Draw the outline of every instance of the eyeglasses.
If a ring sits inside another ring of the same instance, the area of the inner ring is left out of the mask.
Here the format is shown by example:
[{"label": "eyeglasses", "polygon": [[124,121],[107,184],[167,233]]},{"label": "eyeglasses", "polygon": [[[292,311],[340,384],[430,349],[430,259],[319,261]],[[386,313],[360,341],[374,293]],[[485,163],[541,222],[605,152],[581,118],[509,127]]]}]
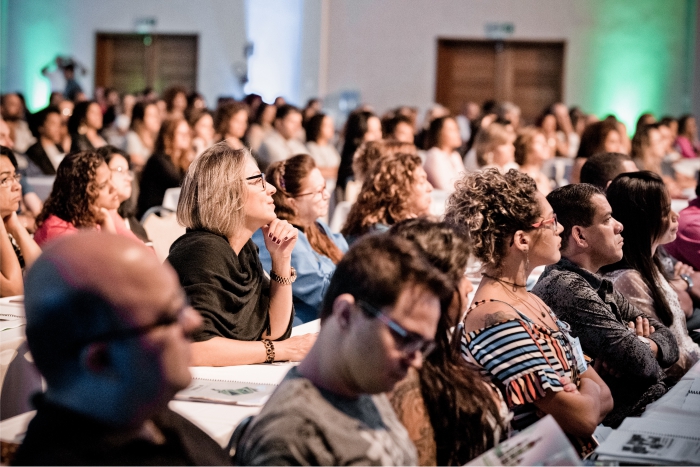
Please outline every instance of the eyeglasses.
[{"label": "eyeglasses", "polygon": [[[262,188],[264,191],[266,188],[266,184],[265,177],[263,173],[260,173],[255,175],[245,178],[246,181],[251,180],[260,179]],[[256,182],[251,185],[253,185],[257,184],[257,180]]]},{"label": "eyeglasses", "polygon": [[318,190],[304,193],[294,196],[294,198],[310,195],[316,196],[317,195],[323,197],[324,194],[327,193],[327,186],[324,182],[324,185]]},{"label": "eyeglasses", "polygon": [[553,214],[553,217],[549,219],[543,220],[537,223],[530,225],[534,228],[546,227],[555,232],[559,229],[558,228],[559,224],[558,223],[556,214]]},{"label": "eyeglasses", "polygon": [[116,340],[123,340],[135,338],[147,334],[153,330],[158,328],[171,326],[182,321],[185,312],[189,309],[190,305],[186,302],[175,314],[169,314],[160,316],[155,322],[150,324],[131,328],[121,329],[106,332],[74,344],[73,348],[77,351],[92,343],[99,342],[104,342]]},{"label": "eyeglasses", "polygon": [[418,350],[424,358],[432,352],[435,348],[435,343],[433,339],[428,340],[419,334],[407,330],[373,306],[361,300],[357,300],[356,304],[361,310],[370,316],[377,319],[388,327],[392,334],[399,350],[403,352],[407,355],[413,355]]},{"label": "eyeglasses", "polygon": [[18,183],[19,183],[22,177],[20,173],[15,173],[14,175],[10,175],[0,180],[0,187],[11,187],[13,182],[14,181]]},{"label": "eyeglasses", "polygon": [[119,175],[133,177],[133,172],[129,170],[122,167],[118,167],[116,168],[110,169],[112,173],[121,174]]}]

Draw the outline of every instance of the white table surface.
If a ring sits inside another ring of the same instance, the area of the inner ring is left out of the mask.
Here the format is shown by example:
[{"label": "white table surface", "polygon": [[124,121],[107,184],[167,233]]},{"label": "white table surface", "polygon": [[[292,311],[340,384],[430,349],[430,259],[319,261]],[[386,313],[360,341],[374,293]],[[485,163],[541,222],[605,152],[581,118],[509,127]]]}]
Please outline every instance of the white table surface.
[{"label": "white table surface", "polygon": [[[226,446],[234,429],[243,418],[259,413],[262,407],[249,407],[201,402],[194,402],[173,400],[169,404],[170,408],[191,421],[218,442],[221,446]],[[256,383],[279,384],[286,374],[297,363],[277,363],[220,367],[190,367],[193,377],[209,379],[218,379]],[[34,417],[35,412],[31,411],[6,420],[0,423],[0,440],[11,442],[20,443],[29,421]],[[320,326],[319,319],[293,328],[292,335],[301,335],[312,332],[318,332]],[[10,304],[8,299],[0,299],[0,314],[6,310],[13,313],[23,313],[22,305]],[[24,335],[24,326],[0,332],[1,339],[20,337]]]}]

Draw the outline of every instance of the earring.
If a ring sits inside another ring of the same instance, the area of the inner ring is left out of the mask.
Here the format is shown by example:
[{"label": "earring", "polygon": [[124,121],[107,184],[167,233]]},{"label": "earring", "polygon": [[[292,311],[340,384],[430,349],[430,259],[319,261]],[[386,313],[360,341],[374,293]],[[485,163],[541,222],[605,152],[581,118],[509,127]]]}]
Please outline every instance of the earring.
[{"label": "earring", "polygon": [[526,275],[525,279],[527,280],[527,275],[528,277],[530,269],[529,256],[529,250],[526,250],[525,253],[526,257],[525,264],[525,269]]}]

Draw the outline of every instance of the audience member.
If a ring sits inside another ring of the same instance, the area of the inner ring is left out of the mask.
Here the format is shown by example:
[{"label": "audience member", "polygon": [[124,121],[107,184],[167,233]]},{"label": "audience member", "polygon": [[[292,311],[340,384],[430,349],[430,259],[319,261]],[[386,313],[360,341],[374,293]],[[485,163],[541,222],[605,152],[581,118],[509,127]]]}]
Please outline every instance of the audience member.
[{"label": "audience member", "polygon": [[302,117],[300,110],[292,105],[286,104],[277,108],[274,124],[274,128],[263,140],[258,151],[257,160],[263,170],[273,162],[284,160],[294,155],[308,153],[308,151],[302,142],[296,139],[298,134],[301,129]]},{"label": "audience member", "polygon": [[233,149],[243,149],[245,146],[243,140],[246,133],[248,122],[248,110],[246,104],[241,102],[233,101],[222,106],[217,110],[214,125],[216,134],[218,135],[219,141],[224,141]]},{"label": "audience member", "polygon": [[143,101],[135,104],[132,110],[130,129],[126,135],[126,143],[125,150],[129,154],[137,172],[141,172],[149,158],[154,152],[156,139],[161,127],[161,121],[160,112],[154,101]]},{"label": "audience member", "polygon": [[672,171],[664,173],[662,166],[666,152],[666,143],[657,123],[647,125],[641,124],[634,136],[632,142],[632,150],[631,155],[632,159],[640,170],[644,170],[651,171],[662,177],[673,199],[683,197],[682,189],[678,185],[674,179]]},{"label": "audience member", "polygon": [[120,203],[118,207],[109,211],[114,223],[117,233],[151,244],[145,230],[135,217],[136,206],[132,196],[134,174],[130,169],[130,157],[126,152],[112,146],[108,145],[97,150],[97,153],[105,159],[111,171],[111,181],[117,193],[118,199]]},{"label": "audience member", "polygon": [[511,127],[499,123],[491,123],[487,127],[483,128],[476,134],[472,152],[473,156],[468,153],[465,159],[465,166],[468,172],[480,169],[495,168],[504,173],[513,168],[518,170],[518,167],[514,160],[514,155],[515,149],[513,143],[516,138]]},{"label": "audience member", "polygon": [[415,139],[414,123],[408,115],[396,114],[382,121],[382,131],[384,139],[389,139],[401,142],[413,144]]},{"label": "audience member", "polygon": [[194,157],[192,145],[192,131],[186,120],[180,118],[165,121],[161,128],[156,142],[153,156],[149,158],[143,171],[139,188],[137,215],[139,219],[152,207],[162,205],[166,189],[179,187],[188,168]]},{"label": "audience member", "polygon": [[462,465],[496,444],[505,433],[505,426],[508,409],[496,388],[486,383],[474,369],[466,364],[459,351],[459,335],[455,338],[451,330],[460,322],[469,303],[468,295],[473,289],[471,282],[464,274],[470,254],[468,237],[447,224],[434,222],[423,217],[399,222],[390,229],[391,234],[406,238],[415,243],[431,264],[446,274],[452,283],[453,295],[448,308],[443,308],[437,328],[435,342],[435,350],[423,359],[423,365],[420,370],[410,369],[406,378],[396,385],[390,397],[393,407],[418,451],[418,465]]},{"label": "audience member", "polygon": [[680,211],[679,216],[679,222],[677,235],[675,240],[665,245],[666,251],[672,256],[678,260],[691,266],[696,270],[700,270],[700,182],[695,189],[696,197],[688,203],[688,207]]},{"label": "audience member", "polygon": [[186,88],[182,86],[176,85],[177,86],[172,86],[164,91],[162,98],[165,104],[166,115],[164,119],[175,119],[173,118],[181,119],[185,118],[184,113],[187,107],[187,95],[188,93]]},{"label": "audience member", "polygon": [[498,104],[495,109],[498,119],[504,122],[508,122],[516,133],[520,128],[521,111],[520,107],[515,104],[511,102],[506,101]]},{"label": "audience member", "polygon": [[26,154],[34,167],[37,174],[51,175],[55,175],[58,166],[65,155],[64,151],[61,145],[63,139],[62,130],[62,122],[60,111],[57,107],[48,107],[37,114],[36,121],[38,126],[39,140],[27,149]]},{"label": "audience member", "polygon": [[382,138],[381,129],[381,123],[378,117],[373,113],[367,110],[356,110],[349,115],[345,125],[343,137],[344,141],[341,153],[341,159],[338,174],[337,187],[344,192],[347,183],[352,177],[352,164],[355,153],[362,143],[379,140]]},{"label": "audience member", "polygon": [[408,143],[391,140],[376,140],[362,144],[355,153],[352,166],[354,182],[359,184],[361,187],[368,175],[372,173],[374,164],[382,158],[400,153],[404,153],[413,155],[417,155],[417,151],[416,147],[412,142]]},{"label": "audience member", "polygon": [[580,176],[580,182],[590,184],[595,186],[604,193],[613,179],[622,173],[637,172],[638,168],[634,163],[629,156],[621,153],[602,152],[587,158],[581,169]]},{"label": "audience member", "polygon": [[37,414],[30,423],[14,461],[15,465],[224,465],[231,460],[217,444],[196,426],[168,408],[170,398],[190,384],[188,337],[202,320],[188,304],[172,270],[162,264],[141,245],[118,237],[83,233],[58,242],[41,256],[28,273],[25,299],[27,341],[34,362],[46,381],[46,392],[34,397]]},{"label": "audience member", "polygon": [[575,184],[580,182],[580,174],[581,168],[588,158],[596,154],[603,152],[628,153],[624,149],[619,131],[615,122],[605,120],[589,124],[585,129],[581,137],[581,141],[579,147],[572,169],[570,182]]},{"label": "audience member", "polygon": [[696,120],[694,116],[689,114],[685,114],[678,121],[678,135],[675,143],[682,157],[687,158],[694,158],[698,157],[700,144],[698,141]]},{"label": "audience member", "polygon": [[614,408],[605,419],[604,425],[617,427],[626,416],[638,416],[649,403],[661,397],[667,390],[663,368],[669,367],[678,360],[678,349],[671,331],[655,318],[648,318],[613,287],[611,281],[598,274],[599,268],[620,261],[623,256],[622,225],[612,217],[612,209],[602,192],[592,185],[574,184],[554,190],[547,198],[555,211],[564,230],[561,236],[561,259],[557,264],[547,267],[532,291],[552,308],[558,317],[571,325],[573,335],[578,338],[586,355],[594,359],[594,367],[602,372],[603,380],[609,385],[614,401]]},{"label": "audience member", "polygon": [[[269,362],[276,360],[301,360],[313,343],[314,334],[289,338],[294,316],[292,285],[297,276],[291,265],[291,256],[299,231],[286,221],[276,218],[273,196],[276,190],[265,179],[247,150],[233,150],[223,141],[211,147],[194,161],[183,182],[177,213],[178,221],[189,230],[172,244],[168,260],[175,269],[192,305],[203,316],[203,324],[193,336],[193,365],[217,366]],[[273,264],[268,279],[259,260],[257,248],[250,238],[260,227]]]},{"label": "audience member", "polygon": [[514,143],[514,160],[520,167],[520,171],[528,175],[535,181],[538,191],[546,196],[552,190],[553,181],[543,173],[542,169],[545,162],[551,158],[553,154],[543,131],[536,127],[526,127],[520,130]]},{"label": "audience member", "polygon": [[17,214],[22,197],[21,187],[19,181],[21,176],[17,171],[17,162],[11,149],[0,145],[0,216],[3,220],[0,224],[0,297],[23,294],[23,269],[32,265],[42,251],[21,223]]},{"label": "audience member", "polygon": [[384,394],[405,377],[410,368],[419,368],[432,349],[442,303],[446,303],[452,292],[447,279],[428,263],[410,241],[387,235],[366,238],[354,246],[340,262],[324,299],[321,316],[322,324],[318,339],[306,358],[289,372],[258,416],[254,419],[241,440],[237,454],[244,465],[344,465],[351,464],[374,465],[416,465],[416,450]]},{"label": "audience member", "polygon": [[14,150],[23,155],[29,147],[34,144],[36,140],[32,134],[26,118],[26,108],[22,96],[17,93],[3,94],[0,98],[0,113],[10,129],[11,137],[14,142]]},{"label": "audience member", "polygon": [[[326,181],[310,156],[303,153],[286,160],[273,163],[266,172],[266,181],[275,187],[276,191],[273,195],[277,217],[289,222],[299,230],[299,236],[291,256],[291,264],[297,275],[297,279],[292,286],[292,291],[295,310],[295,324],[299,324],[317,319],[319,307],[336,266],[348,248],[347,242],[341,234],[332,232],[329,226],[319,219],[328,215],[330,194],[326,188]],[[271,257],[265,246],[263,231],[258,229],[253,236],[253,241],[257,245],[261,262],[265,270],[270,270],[272,266]]]},{"label": "audience member", "polygon": [[193,131],[193,145],[195,158],[215,143],[215,132],[213,116],[211,112],[205,108],[192,108],[192,110],[188,112],[188,122]]},{"label": "audience member", "polygon": [[277,110],[275,106],[261,102],[256,111],[249,126],[245,139],[248,143],[251,151],[256,155],[263,140],[274,130],[273,125],[276,115]]},{"label": "audience member", "polygon": [[57,237],[78,232],[78,229],[91,229],[102,230],[109,233],[118,233],[109,210],[119,207],[119,199],[115,188],[111,180],[111,172],[103,157],[93,150],[68,154],[59,165],[52,190],[36,220],[37,230],[34,235],[35,241],[41,246]]},{"label": "audience member", "polygon": [[466,170],[461,155],[456,151],[462,146],[462,142],[458,126],[454,118],[448,116],[434,119],[429,126],[427,134],[427,144],[428,149],[425,155],[424,168],[427,174],[429,182],[437,189],[449,192],[454,191],[454,183],[463,176]]},{"label": "audience member", "polygon": [[312,157],[324,178],[328,180],[336,180],[340,161],[340,156],[333,143],[335,135],[335,126],[332,117],[323,113],[318,113],[309,119],[306,125],[306,133],[308,154]]},{"label": "audience member", "polygon": [[671,200],[663,181],[657,174],[647,171],[619,175],[608,188],[606,196],[612,208],[612,215],[628,227],[621,232],[624,241],[623,248],[623,259],[602,269],[606,277],[612,281],[613,285],[630,303],[650,317],[662,322],[673,334],[679,349],[679,360],[665,371],[673,380],[679,380],[700,358],[700,347],[689,337],[686,325],[686,316],[681,307],[677,294],[669,283],[670,277],[665,277],[657,251],[658,247],[673,240],[678,229],[678,216],[671,208]]},{"label": "audience member", "polygon": [[416,155],[405,153],[398,153],[378,160],[364,182],[356,202],[352,205],[345,224],[341,232],[351,244],[365,234],[385,231],[396,222],[409,218],[429,214],[431,205],[431,193],[433,189],[422,166],[420,158]]},{"label": "audience member", "polygon": [[567,324],[563,322],[535,295],[527,291],[526,284],[529,275],[535,267],[552,264],[559,260],[560,228],[554,211],[531,178],[515,170],[503,174],[491,169],[468,175],[458,183],[456,191],[448,201],[446,216],[449,223],[468,229],[474,243],[474,254],[482,263],[483,276],[464,321],[461,338],[463,357],[501,389],[508,405],[516,413],[511,425],[516,429],[523,429],[545,414],[551,414],[574,443],[581,455],[588,455],[596,445],[592,435],[596,427],[610,411],[613,405],[609,389],[594,369],[588,366]]},{"label": "audience member", "polygon": [[94,101],[83,101],[76,104],[72,114],[68,121],[68,130],[71,137],[71,153],[93,150],[106,145],[106,142],[99,133],[103,125],[103,117],[101,109],[98,103]]},{"label": "audience member", "polygon": [[544,136],[545,140],[551,151],[552,156],[561,157],[574,157],[575,153],[571,154],[569,143],[569,138],[574,132],[571,123],[567,108],[562,104],[558,103],[546,109],[538,119],[537,127],[541,129]]}]

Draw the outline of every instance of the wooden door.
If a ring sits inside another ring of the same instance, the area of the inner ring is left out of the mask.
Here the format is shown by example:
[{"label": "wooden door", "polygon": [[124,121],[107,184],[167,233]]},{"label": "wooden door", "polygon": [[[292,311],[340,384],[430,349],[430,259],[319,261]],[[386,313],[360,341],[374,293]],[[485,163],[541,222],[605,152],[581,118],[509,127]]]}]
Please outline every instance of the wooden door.
[{"label": "wooden door", "polygon": [[149,86],[159,93],[173,85],[181,85],[191,90],[196,90],[197,64],[197,35],[127,34],[98,33],[96,40],[96,53],[95,86],[111,87],[122,93],[137,93]]},{"label": "wooden door", "polygon": [[545,107],[563,99],[563,80],[564,42],[471,41],[451,40],[439,40],[436,87],[436,102],[448,107],[455,114],[460,112],[464,103],[472,100],[480,104],[487,100],[510,101],[521,107],[523,121],[532,123]]}]

